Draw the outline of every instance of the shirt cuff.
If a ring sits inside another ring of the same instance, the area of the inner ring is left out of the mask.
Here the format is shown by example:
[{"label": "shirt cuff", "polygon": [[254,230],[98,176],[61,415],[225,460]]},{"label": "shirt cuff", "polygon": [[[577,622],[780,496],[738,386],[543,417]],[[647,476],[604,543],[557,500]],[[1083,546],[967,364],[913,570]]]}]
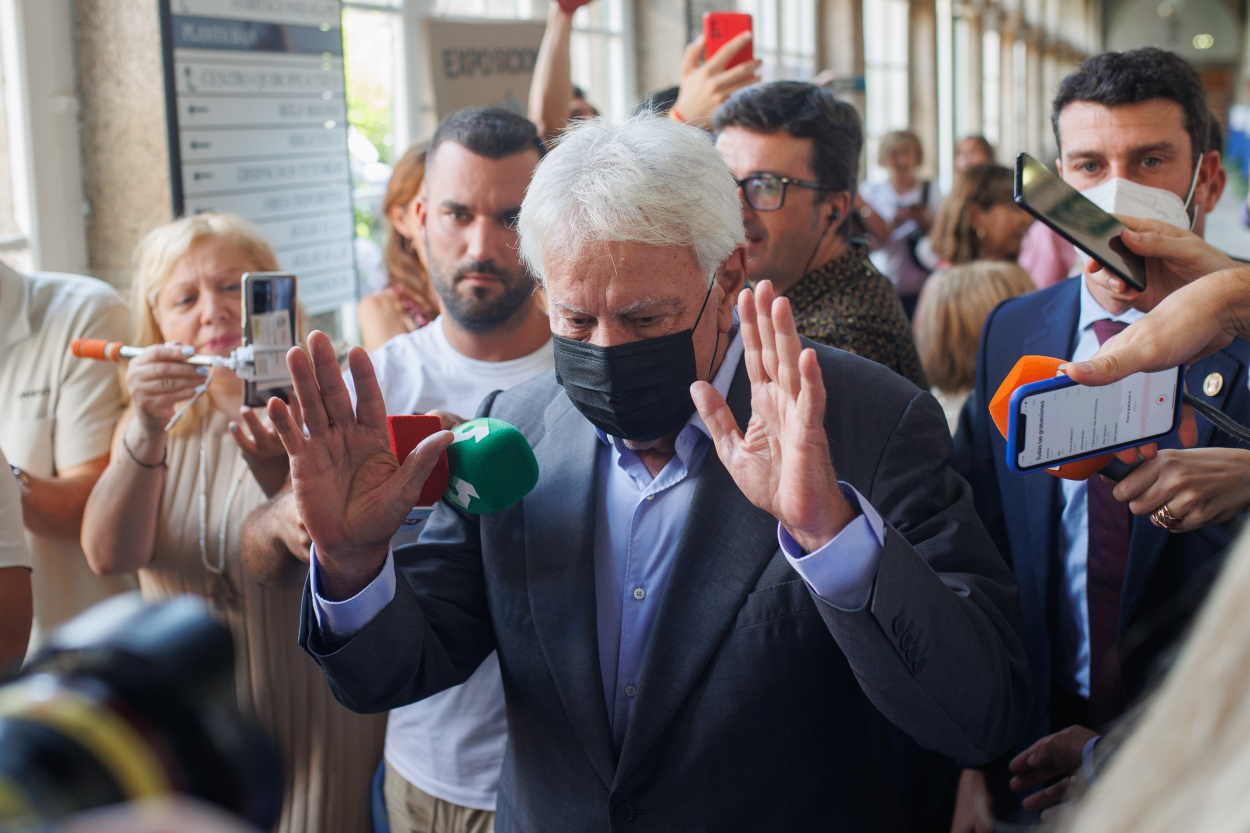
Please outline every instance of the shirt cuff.
[{"label": "shirt cuff", "polygon": [[1094,756],[1096,747],[1102,739],[1102,735],[1094,735],[1084,746],[1082,752],[1082,765],[1083,773],[1088,781],[1092,781],[1096,777],[1096,770]]},{"label": "shirt cuff", "polygon": [[818,596],[836,608],[846,611],[860,611],[868,604],[885,540],[885,527],[881,516],[852,485],[839,481],[845,499],[860,513],[830,541],[810,554],[804,552],[782,525],[778,523],[778,538],[781,549],[791,565]]},{"label": "shirt cuff", "polygon": [[393,551],[388,549],[387,558],[379,574],[355,595],[345,600],[331,602],[320,595],[316,548],[314,543],[310,548],[310,581],[314,613],[319,629],[340,640],[348,640],[366,626],[395,596],[396,584]]}]

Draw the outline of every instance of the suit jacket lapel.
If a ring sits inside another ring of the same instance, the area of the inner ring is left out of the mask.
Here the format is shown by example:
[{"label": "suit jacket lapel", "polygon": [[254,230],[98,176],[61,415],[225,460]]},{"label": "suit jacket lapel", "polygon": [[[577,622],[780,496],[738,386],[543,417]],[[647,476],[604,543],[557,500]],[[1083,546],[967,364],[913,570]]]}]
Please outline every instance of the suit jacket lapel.
[{"label": "suit jacket lapel", "polygon": [[[696,476],[700,478],[683,538],[642,665],[639,693],[624,741],[618,768],[618,780],[635,771],[669,726],[725,638],[746,597],[777,550],[776,520],[745,500],[713,449],[709,447]],[[740,426],[745,426],[750,414],[750,393],[744,365],[740,363],[727,400]]]},{"label": "suit jacket lapel", "polygon": [[599,440],[594,430],[561,392],[547,410],[545,436],[535,449],[541,474],[537,485],[524,501],[527,581],[534,624],[547,663],[572,726],[581,739],[594,768],[606,786],[611,784],[615,770],[615,756],[604,695],[598,649],[594,565],[594,524],[597,489],[595,466]]},{"label": "suit jacket lapel", "polygon": [[[1148,580],[1172,535],[1150,523],[1148,515],[1133,518],[1128,564],[1121,601],[1120,627],[1134,619],[1136,608]],[[1244,384],[1241,362],[1226,351],[1220,351],[1188,368],[1186,374],[1186,388],[1189,393],[1218,408],[1223,408],[1236,385]],[[1214,428],[1206,419],[1196,415],[1198,432],[1197,447],[1206,447],[1210,442]],[[1204,381],[1211,373],[1219,373],[1223,380],[1221,390],[1214,396],[1207,396],[1203,391]],[[1179,447],[1175,441],[1168,441],[1163,447]]]}]

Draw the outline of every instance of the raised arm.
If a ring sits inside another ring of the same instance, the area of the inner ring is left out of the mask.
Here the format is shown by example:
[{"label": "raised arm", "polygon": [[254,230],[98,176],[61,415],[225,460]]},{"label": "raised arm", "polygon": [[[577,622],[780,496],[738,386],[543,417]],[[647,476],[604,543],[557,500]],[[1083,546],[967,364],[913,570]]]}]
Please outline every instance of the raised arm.
[{"label": "raised arm", "polygon": [[556,136],[567,126],[569,119],[569,106],[572,96],[571,63],[570,47],[573,13],[577,7],[588,1],[562,3],[553,1],[549,8],[546,27],[537,57],[529,94],[529,118],[536,125],[539,135],[547,142]]},{"label": "raised arm", "polygon": [[126,379],[132,402],[115,429],[110,460],[87,501],[83,517],[81,543],[91,569],[101,575],[135,571],[152,560],[157,521],[166,472],[167,437],[165,426],[179,403],[191,397],[207,377],[185,361],[184,347],[157,345],[148,348],[128,364]]}]

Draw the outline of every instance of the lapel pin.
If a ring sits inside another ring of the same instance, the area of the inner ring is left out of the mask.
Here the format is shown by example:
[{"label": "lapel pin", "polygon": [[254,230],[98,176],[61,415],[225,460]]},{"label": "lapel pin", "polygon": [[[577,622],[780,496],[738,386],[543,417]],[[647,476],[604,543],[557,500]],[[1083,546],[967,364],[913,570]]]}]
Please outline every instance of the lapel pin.
[{"label": "lapel pin", "polygon": [[1223,386],[1223,378],[1221,374],[1217,372],[1212,372],[1205,377],[1203,384],[1203,393],[1209,397],[1213,397],[1219,394]]}]

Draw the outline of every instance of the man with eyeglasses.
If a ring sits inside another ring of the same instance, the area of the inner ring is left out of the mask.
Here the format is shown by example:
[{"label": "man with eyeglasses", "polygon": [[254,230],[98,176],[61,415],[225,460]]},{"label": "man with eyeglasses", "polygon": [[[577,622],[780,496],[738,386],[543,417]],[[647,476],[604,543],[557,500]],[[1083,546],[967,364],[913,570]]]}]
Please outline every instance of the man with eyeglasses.
[{"label": "man with eyeglasses", "polygon": [[805,82],[781,81],[747,87],[730,97],[712,119],[717,149],[739,182],[747,241],[746,264],[750,281],[770,280],[792,303],[799,333],[815,341],[852,352],[881,363],[924,388],[926,382],[903,309],[889,281],[872,266],[866,248],[850,241],[851,213],[863,136],[859,116],[851,105],[838,99],[829,91]]}]

